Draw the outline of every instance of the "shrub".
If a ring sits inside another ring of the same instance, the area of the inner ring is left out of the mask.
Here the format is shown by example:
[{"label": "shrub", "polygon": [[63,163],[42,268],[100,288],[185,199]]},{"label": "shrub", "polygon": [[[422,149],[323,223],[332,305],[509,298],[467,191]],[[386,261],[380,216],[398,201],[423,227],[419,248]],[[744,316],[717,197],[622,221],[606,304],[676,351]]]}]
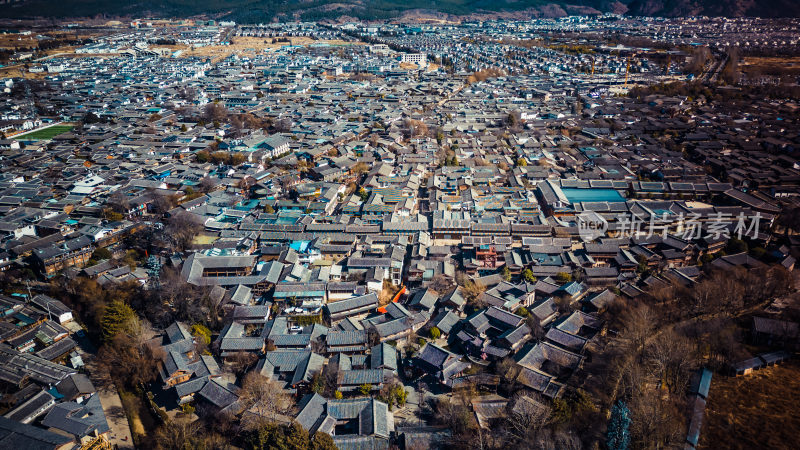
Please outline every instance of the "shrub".
[{"label": "shrub", "polygon": [[209,345],[211,341],[211,331],[205,326],[201,324],[196,324],[192,326],[191,331],[192,335],[202,341],[205,345]]},{"label": "shrub", "polygon": [[110,259],[113,256],[111,251],[106,248],[99,248],[95,249],[91,256],[91,259],[98,260]]},{"label": "shrub", "polygon": [[558,272],[556,276],[556,280],[560,283],[567,283],[572,281],[572,275],[566,272]]}]

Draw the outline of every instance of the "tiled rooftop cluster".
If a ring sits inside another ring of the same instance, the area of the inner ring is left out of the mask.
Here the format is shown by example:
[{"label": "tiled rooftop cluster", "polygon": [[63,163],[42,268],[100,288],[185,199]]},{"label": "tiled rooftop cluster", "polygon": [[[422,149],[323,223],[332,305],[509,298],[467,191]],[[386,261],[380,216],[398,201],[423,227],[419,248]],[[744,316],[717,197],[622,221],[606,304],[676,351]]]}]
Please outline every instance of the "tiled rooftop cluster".
[{"label": "tiled rooftop cluster", "polygon": [[[691,286],[703,277],[701,266],[757,268],[771,262],[793,269],[792,244],[771,245],[776,218],[800,196],[798,102],[786,99],[744,98],[735,110],[725,98],[708,93],[699,98],[655,92],[627,97],[628,84],[675,80],[677,68],[661,68],[641,49],[608,47],[584,37],[574,43],[592,48],[592,56],[551,46],[519,46],[519,42],[573,29],[589,34],[606,30],[597,17],[525,22],[484,22],[440,27],[350,24],[331,26],[310,24],[176,27],[118,31],[77,50],[81,57],[54,57],[36,64],[48,73],[39,81],[6,80],[0,99],[0,119],[8,139],[0,140],[0,269],[35,274],[39,279],[87,277],[105,286],[134,281],[151,290],[160,288],[151,263],[121,261],[129,237],[169,228],[179,218],[201,230],[179,249],[154,239],[146,250],[188,284],[203,288],[225,313],[207,353],[200,352],[186,322],[171,322],[156,341],[164,353],[157,384],[170,395],[170,406],[200,401],[239,414],[239,387],[225,367],[249,354],[255,371],[299,398],[297,421],[309,430],[335,434],[337,444],[346,449],[386,442],[396,432],[395,418],[385,402],[357,397],[364,387],[375,392],[398,379],[424,379],[447,391],[470,381],[469,368],[511,358],[523,388],[553,399],[563,394],[606,326],[598,315],[619,297],[637,298],[652,287],[668,283]],[[27,302],[20,297],[0,297],[0,380],[29,386],[6,417],[58,429],[84,441],[108,431],[93,391],[71,368],[51,361],[79,363],[70,332],[60,324],[73,320],[71,310],[59,301],[40,295]],[[684,22],[627,19],[614,22],[613,29],[659,42],[702,43],[752,39],[732,21],[720,32],[713,19]],[[147,42],[157,38],[200,47],[243,38],[272,38],[299,36],[335,41],[257,49],[248,56],[188,57]],[[327,370],[344,399],[326,398],[312,390],[315,375]],[[742,230],[751,248],[763,247],[764,254],[721,253]],[[47,139],[24,134],[33,128],[73,127]],[[2,429],[44,440],[54,437],[6,423]],[[598,234],[586,235],[584,220],[605,224]],[[797,44],[777,30],[777,46]],[[97,261],[101,247],[118,256]],[[728,86],[717,93],[739,95],[742,89]],[[689,234],[687,218],[703,229]],[[645,54],[632,62],[625,52]]]}]

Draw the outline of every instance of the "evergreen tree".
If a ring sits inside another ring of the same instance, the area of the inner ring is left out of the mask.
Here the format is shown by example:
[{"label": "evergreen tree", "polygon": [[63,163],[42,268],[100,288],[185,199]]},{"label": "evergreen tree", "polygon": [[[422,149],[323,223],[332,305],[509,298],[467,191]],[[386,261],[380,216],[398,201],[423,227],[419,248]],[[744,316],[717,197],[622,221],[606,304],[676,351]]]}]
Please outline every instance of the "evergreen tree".
[{"label": "evergreen tree", "polygon": [[331,436],[323,432],[316,432],[313,436],[310,447],[313,450],[336,450],[337,448]]},{"label": "evergreen tree", "polygon": [[109,341],[121,332],[129,332],[134,329],[137,321],[136,315],[129,305],[121,300],[113,300],[108,304],[102,317],[101,324],[102,334],[104,341]]},{"label": "evergreen tree", "polygon": [[630,435],[629,430],[631,422],[630,416],[630,412],[624,402],[620,400],[612,408],[611,415],[606,436],[607,438],[607,447],[611,450],[624,450],[628,448],[630,443]]}]

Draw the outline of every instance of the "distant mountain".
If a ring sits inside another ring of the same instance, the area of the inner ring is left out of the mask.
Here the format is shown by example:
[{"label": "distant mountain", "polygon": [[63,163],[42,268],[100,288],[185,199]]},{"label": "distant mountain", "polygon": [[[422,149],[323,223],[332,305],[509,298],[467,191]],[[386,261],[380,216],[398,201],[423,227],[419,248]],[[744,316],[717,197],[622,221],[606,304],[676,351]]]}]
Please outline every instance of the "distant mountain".
[{"label": "distant mountain", "polygon": [[311,20],[333,19],[344,16],[370,20],[377,19],[388,19],[419,12],[465,16],[477,14],[483,16],[499,15],[507,18],[556,17],[571,14],[583,14],[611,12],[650,16],[682,16],[699,15],[722,16],[752,16],[775,17],[800,16],[800,1],[796,0],[500,0],[70,0],[11,0],[0,8],[0,17],[82,17],[103,14],[113,16],[142,16],[146,15],[182,17],[205,15],[236,20],[244,23],[267,22],[274,20]]},{"label": "distant mountain", "polygon": [[800,1],[796,0],[634,0],[629,1],[627,15],[647,16],[679,17],[703,15],[708,16],[741,17],[768,17],[772,18],[787,17],[800,17]]}]

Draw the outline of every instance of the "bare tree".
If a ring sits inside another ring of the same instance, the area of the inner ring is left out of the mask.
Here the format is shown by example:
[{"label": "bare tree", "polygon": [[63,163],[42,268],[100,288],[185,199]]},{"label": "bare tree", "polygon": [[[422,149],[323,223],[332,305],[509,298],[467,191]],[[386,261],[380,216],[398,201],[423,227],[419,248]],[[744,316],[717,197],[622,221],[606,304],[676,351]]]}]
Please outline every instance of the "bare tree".
[{"label": "bare tree", "polygon": [[167,225],[165,228],[165,232],[170,238],[176,248],[181,251],[187,249],[191,244],[194,239],[202,230],[203,226],[197,222],[189,212],[183,211],[167,219]]},{"label": "bare tree", "polygon": [[461,288],[462,294],[469,305],[476,309],[484,308],[486,304],[482,297],[487,288],[480,282],[475,280],[468,280]]},{"label": "bare tree", "polygon": [[241,350],[234,353],[234,354],[231,360],[231,365],[230,367],[234,374],[240,375],[246,372],[257,360],[257,356],[253,353],[247,352]]},{"label": "bare tree", "polygon": [[630,350],[638,354],[644,350],[647,339],[650,335],[655,326],[656,317],[654,311],[648,306],[643,304],[639,306],[626,311],[623,316],[624,327],[622,336],[629,344]]},{"label": "bare tree", "polygon": [[150,209],[152,213],[160,217],[175,206],[175,202],[173,198],[168,195],[158,194],[160,193],[152,193],[153,197],[153,201],[150,205]]},{"label": "bare tree", "polygon": [[381,341],[381,337],[377,329],[374,325],[370,325],[367,329],[367,338],[368,344],[372,347],[378,345]]},{"label": "bare tree", "polygon": [[664,382],[670,391],[674,393],[682,393],[687,386],[691,370],[695,369],[698,362],[695,345],[685,336],[677,333],[671,329],[658,335],[646,351],[647,365],[653,369],[653,375]]},{"label": "bare tree", "polygon": [[199,184],[199,188],[200,192],[207,193],[211,192],[216,188],[217,184],[213,178],[205,177],[200,180]]},{"label": "bare tree", "polygon": [[645,389],[639,395],[629,398],[628,405],[631,412],[631,441],[632,447],[641,448],[668,448],[681,444],[685,438],[684,431],[685,426],[680,403],[670,396],[664,396],[656,389]]},{"label": "bare tree", "polygon": [[222,121],[227,118],[229,113],[227,109],[222,105],[218,103],[209,103],[204,107],[203,114],[203,119],[207,121]]},{"label": "bare tree", "polygon": [[443,274],[436,274],[432,279],[429,285],[430,289],[431,289],[440,295],[443,295],[450,291],[452,287],[452,282],[450,278]]},{"label": "bare tree", "polygon": [[113,211],[124,214],[129,212],[131,205],[128,196],[118,191],[112,194],[107,203],[113,210]]},{"label": "bare tree", "polygon": [[275,422],[289,413],[293,405],[291,399],[278,383],[252,370],[244,377],[239,395],[239,400],[245,410],[250,413],[243,416],[244,426],[249,429],[262,425],[266,422]]},{"label": "bare tree", "polygon": [[193,448],[192,442],[197,438],[197,434],[202,431],[201,422],[193,422],[187,418],[178,418],[169,421],[159,428],[155,435],[155,443],[164,449],[174,449]]},{"label": "bare tree", "polygon": [[526,393],[518,395],[514,398],[513,402],[509,402],[509,410],[505,429],[512,441],[517,444],[529,442],[547,425],[551,413],[551,409],[548,404]]}]

